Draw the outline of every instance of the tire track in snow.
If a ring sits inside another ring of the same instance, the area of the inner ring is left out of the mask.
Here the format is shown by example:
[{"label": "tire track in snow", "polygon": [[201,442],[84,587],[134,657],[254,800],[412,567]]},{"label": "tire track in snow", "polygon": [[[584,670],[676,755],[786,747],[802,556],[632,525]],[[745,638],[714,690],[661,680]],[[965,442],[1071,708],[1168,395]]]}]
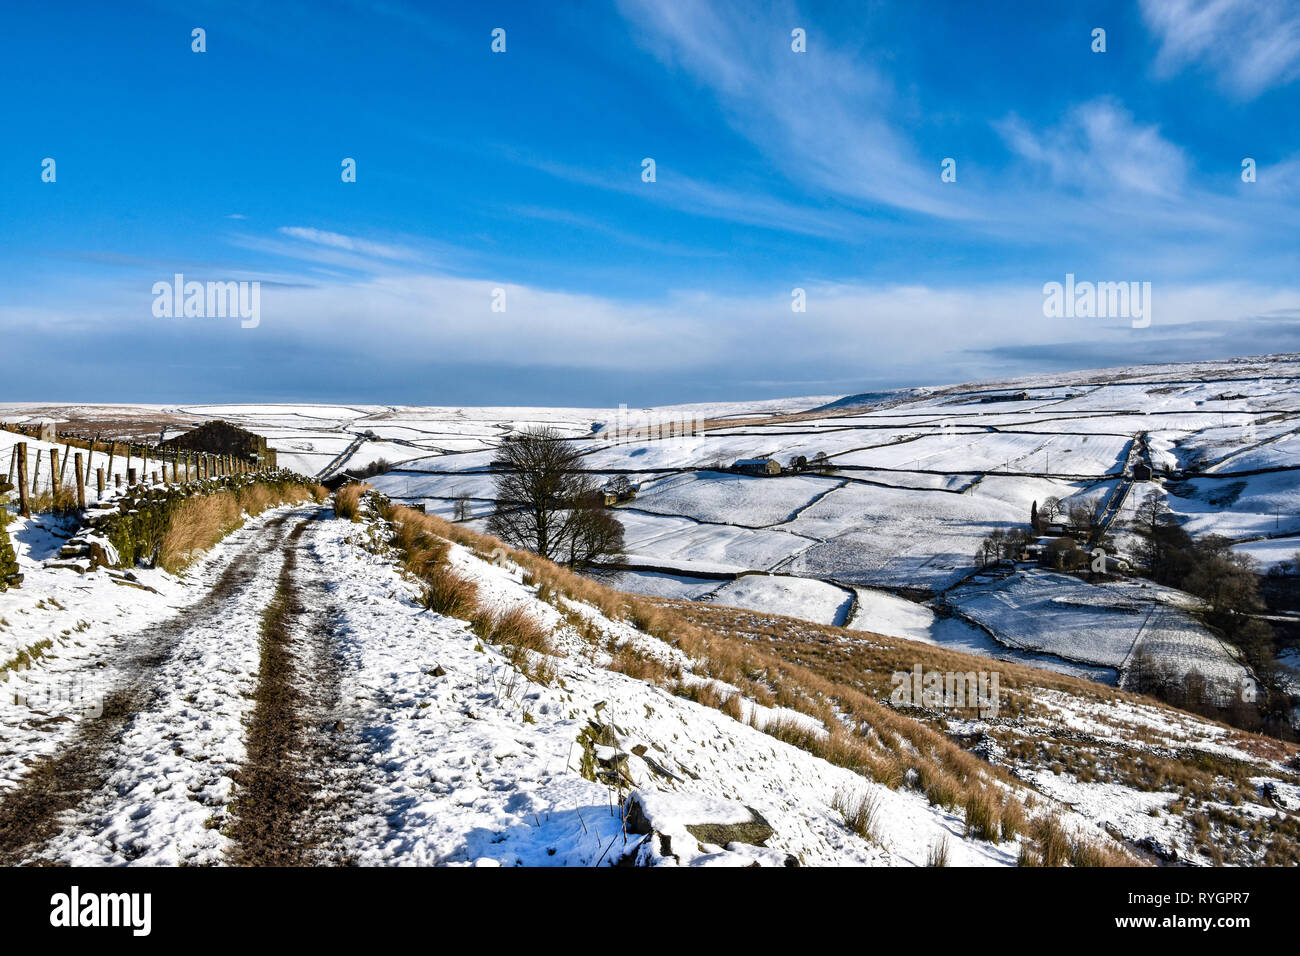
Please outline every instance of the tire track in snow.
[{"label": "tire track in snow", "polygon": [[[231,561],[212,588],[175,618],[129,637],[123,645],[122,678],[104,700],[101,716],[83,721],[75,736],[59,752],[38,762],[16,788],[0,798],[0,865],[16,865],[40,856],[52,861],[81,862],[88,853],[95,862],[128,862],[144,850],[121,842],[115,814],[137,778],[139,755],[123,745],[133,730],[150,730],[136,726],[151,709],[158,709],[177,688],[174,678],[187,670],[185,640],[197,634],[205,644],[229,635],[240,604],[267,576],[267,566],[276,563],[283,546],[283,527],[292,512],[273,517]],[[163,715],[162,729],[173,734],[176,729]]]},{"label": "tire track in snow", "polygon": [[[352,865],[358,830],[376,844],[388,829],[386,821],[365,810],[364,760],[370,749],[357,733],[357,717],[342,699],[345,672],[339,618],[330,579],[341,569],[329,567],[312,540],[305,548],[290,551],[281,570],[276,592],[264,615],[257,706],[249,725],[246,763],[241,771],[230,861],[238,865]],[[289,535],[294,543],[312,527],[306,521]]]},{"label": "tire track in snow", "polygon": [[246,758],[239,772],[239,785],[232,836],[232,859],[236,864],[262,866],[309,864],[313,842],[302,826],[312,803],[303,765],[303,692],[297,679],[296,657],[291,648],[296,621],[305,612],[293,580],[297,545],[308,524],[306,518],[290,532],[275,591],[262,614],[260,626],[260,660],[254,710],[247,729]]}]

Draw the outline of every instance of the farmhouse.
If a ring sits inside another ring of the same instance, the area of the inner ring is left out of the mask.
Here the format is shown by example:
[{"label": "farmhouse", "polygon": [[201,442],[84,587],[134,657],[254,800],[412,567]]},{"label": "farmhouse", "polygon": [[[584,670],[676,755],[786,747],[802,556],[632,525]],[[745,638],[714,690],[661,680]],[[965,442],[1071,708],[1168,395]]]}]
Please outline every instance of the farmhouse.
[{"label": "farmhouse", "polygon": [[773,458],[755,458],[753,459],[740,459],[735,462],[732,467],[734,471],[746,474],[762,476],[776,476],[782,473],[781,465]]},{"label": "farmhouse", "polygon": [[267,468],[277,468],[276,450],[268,447],[265,438],[222,420],[212,420],[190,431],[162,442],[162,447],[186,451],[192,451],[218,455],[231,455],[246,461],[255,459],[257,463]]},{"label": "farmhouse", "polygon": [[980,399],[981,403],[1024,401],[1029,400],[1029,393],[1026,391],[1018,391],[1013,393],[1004,393],[987,396]]}]

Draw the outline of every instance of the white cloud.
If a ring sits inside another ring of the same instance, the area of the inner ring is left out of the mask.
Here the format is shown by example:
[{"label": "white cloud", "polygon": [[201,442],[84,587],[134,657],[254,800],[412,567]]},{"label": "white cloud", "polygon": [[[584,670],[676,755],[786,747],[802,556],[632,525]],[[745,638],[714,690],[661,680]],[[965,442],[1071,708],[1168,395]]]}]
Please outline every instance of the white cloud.
[{"label": "white cloud", "polygon": [[[1152,336],[1134,334],[1127,320],[1049,319],[1042,314],[1042,283],[1062,275],[1027,276],[1023,282],[941,288],[912,284],[809,284],[806,313],[792,313],[790,289],[773,285],[750,295],[725,295],[699,289],[674,291],[655,301],[632,301],[546,289],[483,278],[393,274],[359,279],[263,286],[258,336],[270,347],[336,348],[379,365],[422,357],[435,362],[670,373],[727,366],[738,377],[760,369],[860,368],[865,378],[885,368],[916,368],[928,381],[970,350],[1067,342],[1132,341],[1134,362],[1149,360],[1154,335],[1178,335],[1175,328],[1200,323],[1294,313],[1300,308],[1300,290],[1238,283],[1190,284],[1154,282]],[[41,326],[95,325],[94,315],[123,332],[155,325],[148,296],[95,288],[96,309],[45,310]],[[0,310],[0,327],[30,328],[30,310]],[[506,312],[492,311],[494,289],[505,289]],[[1079,275],[1079,280],[1132,280],[1138,275]],[[220,321],[176,319],[171,324]]]},{"label": "white cloud", "polygon": [[1161,135],[1158,126],[1138,124],[1131,113],[1114,101],[1104,97],[1073,107],[1056,127],[1042,131],[1031,130],[1018,118],[1013,116],[995,125],[1011,149],[1021,157],[1046,170],[1055,184],[1081,191],[1134,192],[1155,196],[1174,196],[1181,192],[1186,180],[1186,160],[1182,150]]},{"label": "white cloud", "polygon": [[1225,87],[1239,96],[1251,99],[1268,89],[1288,84],[1300,76],[1300,3],[1295,0],[1141,0],[1143,20],[1162,42],[1156,64],[1157,73],[1168,76],[1191,64],[1202,62],[1217,73]]}]

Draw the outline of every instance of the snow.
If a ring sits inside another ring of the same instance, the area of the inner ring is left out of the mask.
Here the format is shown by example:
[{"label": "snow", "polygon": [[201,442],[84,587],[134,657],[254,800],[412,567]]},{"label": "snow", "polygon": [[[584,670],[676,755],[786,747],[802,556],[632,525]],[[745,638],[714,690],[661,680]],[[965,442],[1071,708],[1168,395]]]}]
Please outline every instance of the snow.
[{"label": "snow", "polygon": [[767,613],[800,618],[818,623],[840,625],[846,622],[853,600],[852,591],[817,580],[779,575],[749,574],[723,586],[713,593],[710,600],[715,603]]},{"label": "snow", "polygon": [[1033,569],[1019,570],[1007,576],[979,575],[949,594],[948,601],[965,616],[987,628],[1001,642],[1020,649],[1048,653],[1068,660],[1112,668],[1125,668],[1142,649],[1175,666],[1180,674],[1194,669],[1224,689],[1240,687],[1250,676],[1233,652],[1192,618],[1185,609],[1186,596],[1169,589],[1119,583],[1092,585],[1071,576]]}]

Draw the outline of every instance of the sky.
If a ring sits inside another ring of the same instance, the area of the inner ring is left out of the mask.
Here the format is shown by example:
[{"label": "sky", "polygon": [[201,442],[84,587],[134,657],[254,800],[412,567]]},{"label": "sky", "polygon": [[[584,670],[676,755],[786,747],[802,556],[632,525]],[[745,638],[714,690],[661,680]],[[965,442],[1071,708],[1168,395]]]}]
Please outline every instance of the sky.
[{"label": "sky", "polygon": [[[668,1],[473,3],[278,2],[6,4],[0,19],[0,401],[247,402],[618,406],[843,394],[1070,369],[1300,351],[1300,0],[762,3]],[[187,282],[257,282],[256,324],[232,316],[158,314],[177,273]],[[1045,285],[1137,282],[1146,318],[1098,307],[1049,315]]]}]

